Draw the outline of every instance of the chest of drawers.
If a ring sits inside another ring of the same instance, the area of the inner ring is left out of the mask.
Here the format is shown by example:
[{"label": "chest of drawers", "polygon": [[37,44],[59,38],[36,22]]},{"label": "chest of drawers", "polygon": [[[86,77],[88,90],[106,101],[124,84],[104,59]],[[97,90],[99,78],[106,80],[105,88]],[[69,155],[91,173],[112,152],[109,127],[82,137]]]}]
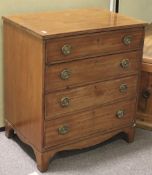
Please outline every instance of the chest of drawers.
[{"label": "chest of drawers", "polygon": [[152,130],[152,24],[148,24],[150,25],[147,25],[145,34],[144,51],[142,63],[142,69],[140,85],[139,101],[138,106],[137,121],[137,125],[138,127],[150,130]]},{"label": "chest of drawers", "polygon": [[135,118],[138,95],[138,87],[144,38],[144,30],[145,24],[140,21],[99,9],[82,9],[80,10],[69,10],[62,12],[53,12],[33,14],[26,14],[7,17],[3,17],[4,22],[4,71],[5,93],[5,112],[6,136],[11,137],[15,132],[22,141],[30,145],[33,149],[36,156],[37,165],[40,171],[47,171],[49,159],[53,157],[59,151],[75,149],[80,149],[95,145],[108,139],[119,133],[123,133],[128,142],[132,142],[134,137]]}]

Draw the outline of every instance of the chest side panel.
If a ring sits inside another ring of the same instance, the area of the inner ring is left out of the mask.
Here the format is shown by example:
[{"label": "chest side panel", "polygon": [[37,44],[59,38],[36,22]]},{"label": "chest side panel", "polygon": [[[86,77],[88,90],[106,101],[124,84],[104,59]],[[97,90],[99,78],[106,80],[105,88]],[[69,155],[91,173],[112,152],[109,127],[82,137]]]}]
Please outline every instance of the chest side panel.
[{"label": "chest side panel", "polygon": [[17,133],[21,135],[26,141],[33,145],[38,149],[42,148],[41,147],[42,139],[41,134],[42,136],[42,127],[43,105],[43,68],[44,70],[43,63],[43,42],[25,31],[21,29],[16,27],[11,24],[4,22],[4,65],[5,101],[5,119],[11,123],[14,127]]}]

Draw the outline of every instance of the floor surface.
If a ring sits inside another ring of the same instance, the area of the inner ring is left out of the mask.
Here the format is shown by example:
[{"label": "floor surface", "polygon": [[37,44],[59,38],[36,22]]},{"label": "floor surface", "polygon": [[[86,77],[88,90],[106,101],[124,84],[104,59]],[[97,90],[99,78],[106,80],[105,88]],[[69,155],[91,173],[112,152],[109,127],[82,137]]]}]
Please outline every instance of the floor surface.
[{"label": "floor surface", "polygon": [[[105,143],[89,149],[86,149],[82,151],[70,152],[59,155],[50,163],[49,169],[47,173],[42,173],[45,175],[152,175],[152,132],[139,129],[137,129],[134,143],[128,144],[124,140],[117,138]],[[30,148],[20,142],[17,138],[13,139],[6,139],[4,132],[0,132],[0,175],[39,175],[43,174],[37,170],[33,152]]]}]

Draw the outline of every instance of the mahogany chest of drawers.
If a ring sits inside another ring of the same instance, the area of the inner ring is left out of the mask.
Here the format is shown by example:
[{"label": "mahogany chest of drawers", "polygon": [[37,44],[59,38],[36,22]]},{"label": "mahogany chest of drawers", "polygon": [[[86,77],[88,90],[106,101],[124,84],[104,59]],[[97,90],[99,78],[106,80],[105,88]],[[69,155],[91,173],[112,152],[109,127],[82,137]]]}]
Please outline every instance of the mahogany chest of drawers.
[{"label": "mahogany chest of drawers", "polygon": [[75,149],[80,149],[94,145],[104,141],[122,132],[128,142],[132,142],[134,137],[135,117],[138,98],[138,87],[144,38],[144,32],[145,24],[140,21],[103,10],[99,9],[82,9],[80,10],[69,10],[62,12],[52,12],[33,14],[25,14],[7,17],[3,17],[4,23],[4,64],[5,98],[5,112],[6,136],[11,137],[15,132],[22,141],[30,145],[34,150],[36,157],[37,165],[40,171],[47,171],[49,159],[53,157],[59,151]]}]

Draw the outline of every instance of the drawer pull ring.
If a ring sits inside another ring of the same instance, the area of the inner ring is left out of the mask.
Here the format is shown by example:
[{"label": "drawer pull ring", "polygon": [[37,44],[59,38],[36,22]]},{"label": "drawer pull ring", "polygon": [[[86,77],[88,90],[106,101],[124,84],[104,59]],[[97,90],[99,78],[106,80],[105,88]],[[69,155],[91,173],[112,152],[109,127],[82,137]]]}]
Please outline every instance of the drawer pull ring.
[{"label": "drawer pull ring", "polygon": [[119,110],[116,112],[116,116],[119,120],[120,119],[124,118],[125,114],[125,111],[123,110]]},{"label": "drawer pull ring", "polygon": [[132,42],[132,36],[128,35],[126,35],[123,39],[123,43],[126,45],[130,45]]},{"label": "drawer pull ring", "polygon": [[128,87],[127,84],[121,84],[119,89],[121,93],[123,93],[127,92]]},{"label": "drawer pull ring", "polygon": [[145,99],[149,99],[151,95],[150,91],[148,90],[143,90],[142,93],[143,98]]},{"label": "drawer pull ring", "polygon": [[120,64],[120,66],[124,69],[128,68],[129,66],[129,60],[127,59],[123,59]]},{"label": "drawer pull ring", "polygon": [[66,69],[64,69],[60,74],[61,79],[64,80],[68,80],[69,79],[71,74],[70,70]]},{"label": "drawer pull ring", "polygon": [[62,49],[62,53],[66,56],[70,54],[71,54],[72,48],[72,46],[67,44],[63,46]]},{"label": "drawer pull ring", "polygon": [[58,132],[60,135],[64,135],[68,133],[70,130],[68,126],[66,125],[63,126],[58,128]]},{"label": "drawer pull ring", "polygon": [[68,97],[63,97],[60,102],[61,106],[64,107],[68,107],[70,103],[70,98]]}]

